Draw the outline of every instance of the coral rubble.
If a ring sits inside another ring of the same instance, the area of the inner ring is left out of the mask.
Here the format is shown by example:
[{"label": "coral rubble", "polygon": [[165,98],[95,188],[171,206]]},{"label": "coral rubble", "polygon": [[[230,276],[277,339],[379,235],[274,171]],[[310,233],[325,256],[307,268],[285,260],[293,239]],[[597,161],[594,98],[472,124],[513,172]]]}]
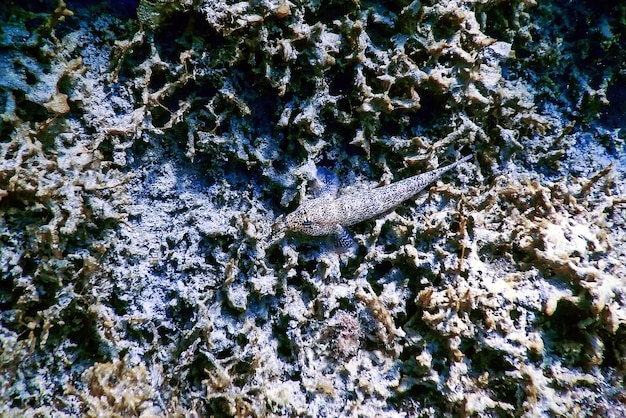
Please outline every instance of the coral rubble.
[{"label": "coral rubble", "polygon": [[[164,0],[66,2],[14,2],[0,11],[0,416],[622,416],[626,415],[626,204],[623,116],[626,5],[608,8],[586,2],[467,0],[372,2]],[[337,172],[345,193],[386,184],[444,165],[473,151],[477,158],[390,213],[355,226],[356,252],[340,253],[323,239],[294,235],[273,239],[272,224],[279,215],[290,212],[311,194],[317,166]]]}]

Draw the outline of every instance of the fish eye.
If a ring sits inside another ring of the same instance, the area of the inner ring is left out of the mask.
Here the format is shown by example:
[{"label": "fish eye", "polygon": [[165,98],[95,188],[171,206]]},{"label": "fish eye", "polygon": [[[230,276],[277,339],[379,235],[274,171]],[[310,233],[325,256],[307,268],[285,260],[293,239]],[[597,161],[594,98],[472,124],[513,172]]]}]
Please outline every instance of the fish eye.
[{"label": "fish eye", "polygon": [[312,221],[308,220],[305,220],[303,223],[304,226],[310,226],[312,225]]}]

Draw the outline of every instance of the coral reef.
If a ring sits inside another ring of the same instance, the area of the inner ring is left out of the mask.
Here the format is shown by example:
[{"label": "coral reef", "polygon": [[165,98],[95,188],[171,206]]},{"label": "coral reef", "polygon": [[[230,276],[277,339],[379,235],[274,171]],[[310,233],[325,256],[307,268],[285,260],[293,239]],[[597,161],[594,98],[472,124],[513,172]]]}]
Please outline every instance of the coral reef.
[{"label": "coral reef", "polygon": [[[604,6],[586,2],[467,0],[372,2],[165,0],[62,2],[14,2],[0,11],[0,410],[1,416],[626,416],[626,162],[623,130],[626,5]],[[471,152],[477,157],[394,211],[352,227],[358,247],[353,253],[336,252],[326,240],[296,234],[273,240],[272,225],[277,216],[291,212],[310,196],[317,166],[335,171],[346,194],[393,182],[449,163]]]}]

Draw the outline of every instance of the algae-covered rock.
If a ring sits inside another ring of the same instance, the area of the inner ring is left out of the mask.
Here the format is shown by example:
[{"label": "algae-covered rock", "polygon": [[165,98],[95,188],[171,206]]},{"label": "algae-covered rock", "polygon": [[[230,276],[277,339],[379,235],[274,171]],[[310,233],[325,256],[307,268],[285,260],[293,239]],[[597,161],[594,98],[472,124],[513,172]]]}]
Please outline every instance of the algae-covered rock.
[{"label": "algae-covered rock", "polygon": [[[624,6],[607,7],[586,2],[483,1],[343,2],[141,0],[88,2],[25,1],[8,4],[0,15],[0,416],[625,416],[623,375],[626,369],[626,204],[623,118]],[[444,165],[472,152],[476,157],[389,213],[350,228],[357,247],[346,253],[334,247],[331,239],[276,234],[275,220],[315,193],[318,167],[337,173],[341,193],[359,193]]]}]

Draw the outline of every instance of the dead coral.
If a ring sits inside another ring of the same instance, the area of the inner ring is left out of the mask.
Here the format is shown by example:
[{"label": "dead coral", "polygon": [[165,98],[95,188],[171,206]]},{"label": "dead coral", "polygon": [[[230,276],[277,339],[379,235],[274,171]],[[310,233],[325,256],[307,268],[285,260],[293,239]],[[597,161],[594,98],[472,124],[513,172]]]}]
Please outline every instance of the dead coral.
[{"label": "dead coral", "polygon": [[[586,397],[590,394],[572,392],[568,374],[556,374],[527,364],[528,357],[545,358],[560,357],[565,364],[595,367],[619,358],[617,368],[623,368],[624,348],[618,344],[625,327],[623,264],[617,261],[624,249],[618,236],[607,233],[607,225],[624,224],[622,197],[603,196],[605,187],[595,176],[589,181],[580,178],[570,182],[550,183],[544,187],[537,181],[516,182],[503,178],[497,179],[492,189],[481,195],[468,198],[468,205],[481,210],[472,214],[472,226],[468,233],[465,265],[469,276],[452,276],[448,284],[436,291],[427,287],[418,294],[416,304],[423,309],[421,320],[450,343],[446,351],[452,362],[458,362],[469,356],[476,359],[475,352],[485,351],[483,362],[499,351],[507,367],[498,373],[494,364],[488,385],[500,379],[525,380],[530,384],[526,397],[520,400],[530,412],[546,409],[560,412],[566,403],[577,403],[576,397]],[[456,393],[460,386],[471,392],[480,387],[480,383],[471,379],[465,373],[436,378]],[[480,390],[480,396],[492,401],[491,406],[472,403],[470,393],[465,398],[465,412],[481,412],[483,407],[509,410],[517,408],[516,404],[503,403]],[[552,374],[551,380],[561,388],[557,395],[565,400],[554,404],[552,390],[546,390],[545,373]],[[577,376],[596,390],[601,390],[602,384],[590,376]],[[462,345],[463,339],[483,341],[472,347]],[[593,199],[580,199],[592,189]],[[550,282],[535,282],[539,276]],[[500,225],[496,230],[486,226],[494,224]],[[507,265],[509,273],[505,274],[501,269]],[[575,322],[564,326],[563,321]]]},{"label": "dead coral", "polygon": [[114,362],[104,363],[97,363],[89,369],[84,372],[82,377],[87,387],[87,392],[81,394],[86,405],[86,416],[93,417],[109,416],[114,417],[148,417],[161,415],[161,410],[153,404],[154,394],[151,380],[153,377],[148,374],[144,365],[129,367],[124,361],[116,360]]},{"label": "dead coral", "polygon": [[355,354],[358,350],[360,345],[360,339],[364,336],[359,321],[349,313],[345,311],[338,311],[333,317],[329,327],[333,329],[333,332],[336,349],[341,357],[348,357]]},{"label": "dead coral", "polygon": [[[44,354],[67,348],[67,336],[84,328],[86,324],[73,321],[87,315],[83,303],[95,273],[100,269],[102,257],[111,244],[112,229],[126,218],[122,206],[126,203],[124,185],[129,177],[110,167],[99,147],[102,143],[87,134],[72,114],[66,82],[84,71],[81,59],[75,55],[76,44],[71,36],[63,41],[32,36],[24,42],[35,42],[34,55],[24,55],[23,44],[8,45],[0,55],[3,71],[0,94],[5,104],[0,123],[3,136],[0,142],[0,273],[3,284],[0,295],[3,305],[1,318],[3,341],[17,340],[10,351],[5,351],[1,374],[2,404],[32,406],[33,399],[47,403],[51,395],[50,387],[68,377],[59,376],[39,386],[28,381],[33,374],[50,375],[60,362]],[[62,2],[51,18],[50,31],[71,15]],[[15,21],[6,31],[20,30]]]},{"label": "dead coral", "polygon": [[[31,13],[14,3],[1,33],[1,123],[0,220],[3,285],[0,295],[3,350],[0,354],[0,413],[136,415],[257,415],[364,416],[564,414],[619,410],[624,366],[623,191],[619,162],[612,173],[596,151],[580,156],[580,143],[619,148],[619,131],[598,131],[599,137],[579,135],[577,123],[610,101],[610,85],[620,79],[618,64],[597,69],[609,82],[604,86],[573,70],[567,84],[579,99],[564,105],[558,72],[574,62],[561,45],[588,45],[549,31],[548,12],[565,6],[531,1],[337,2],[141,0],[137,20],[118,20],[103,11],[108,1],[58,21],[63,12]],[[350,256],[336,253],[323,242],[287,239],[274,244],[267,238],[272,220],[308,196],[307,182],[318,165],[336,170],[344,186],[385,184],[443,164],[465,146],[477,154],[477,164],[443,179],[433,188],[384,217],[359,225],[354,234],[363,249]],[[589,33],[620,61],[619,20],[608,13]],[[57,21],[50,38],[29,29],[49,18]]]}]

